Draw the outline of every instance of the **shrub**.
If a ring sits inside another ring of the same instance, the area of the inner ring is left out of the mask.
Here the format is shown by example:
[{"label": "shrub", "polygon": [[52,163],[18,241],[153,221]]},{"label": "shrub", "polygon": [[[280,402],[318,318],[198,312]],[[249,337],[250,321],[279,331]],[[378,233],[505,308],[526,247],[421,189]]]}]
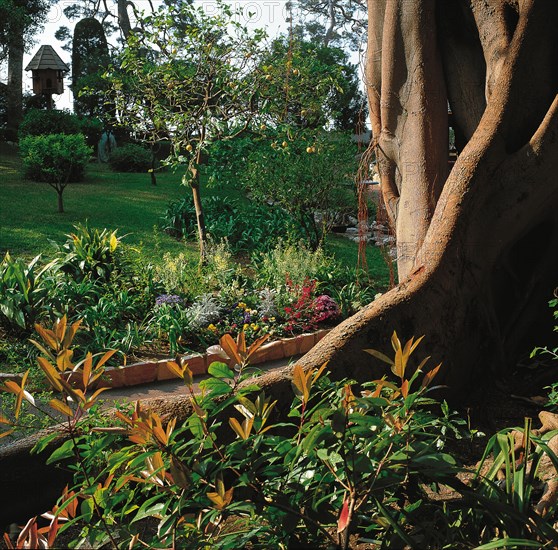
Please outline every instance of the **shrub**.
[{"label": "shrub", "polygon": [[80,134],[74,135],[59,134],[28,136],[20,140],[20,151],[24,167],[25,177],[34,181],[43,182],[56,185],[82,181],[85,169],[92,152],[85,142],[84,136]]},{"label": "shrub", "polygon": [[192,263],[190,259],[182,252],[175,256],[167,252],[163,254],[162,263],[155,265],[155,274],[166,293],[171,294],[178,294],[192,299],[203,291],[199,274],[199,267],[197,263]]},{"label": "shrub", "polygon": [[254,199],[264,204],[272,203],[288,212],[295,220],[304,233],[306,241],[312,248],[316,248],[322,241],[326,231],[339,213],[356,211],[353,176],[356,170],[356,148],[350,141],[349,137],[339,133],[326,133],[306,139],[302,134],[295,139],[272,142],[270,147],[264,149],[258,148],[249,157],[246,170],[242,173],[244,184]]},{"label": "shrub", "polygon": [[142,146],[137,144],[129,143],[113,150],[110,155],[109,162],[112,170],[120,172],[146,172],[152,168],[152,152]]},{"label": "shrub", "polygon": [[78,117],[66,110],[34,109],[30,109],[25,116],[19,128],[19,139],[29,136],[35,136],[55,134],[64,134],[68,135],[81,133],[82,129],[80,121]]},{"label": "shrub", "polygon": [[58,247],[56,262],[62,271],[76,281],[91,280],[98,280],[108,282],[116,268],[116,252],[119,242],[116,231],[111,231],[105,228],[101,230],[94,228],[89,228],[86,223],[74,225],[75,232],[67,235],[68,238],[64,244]]},{"label": "shrub", "polygon": [[[216,196],[202,199],[206,227],[206,231],[213,241],[217,242],[226,239],[233,252],[246,251],[265,251],[271,249],[276,243],[278,238],[299,238],[302,233],[295,220],[284,209],[267,205],[249,204],[244,204],[237,200],[232,200]],[[177,238],[195,238],[197,229],[196,215],[192,197],[190,196],[170,203],[162,220],[163,229]]]},{"label": "shrub", "polygon": [[326,255],[322,248],[311,251],[302,241],[297,244],[280,241],[273,250],[262,254],[258,260],[257,280],[259,286],[281,290],[285,288],[285,284],[288,278],[293,286],[302,286],[307,280],[315,280],[319,283],[329,281],[331,273],[338,271],[338,267],[334,259]]},{"label": "shrub", "polygon": [[[114,428],[100,423],[89,412],[98,394],[89,397],[88,388],[100,375],[111,352],[98,359],[89,355],[81,365],[72,363],[71,340],[77,326],[68,327],[63,319],[50,331],[41,330],[45,344],[40,365],[54,388],[61,392],[60,399],[53,399],[48,405],[64,416],[68,436],[48,459],[48,464],[64,460],[75,461],[73,486],[61,496],[51,523],[39,535],[53,541],[63,520],[75,527],[73,547],[85,542],[97,548],[112,540],[125,547],[139,542],[146,547],[160,546],[237,548],[248,547],[347,547],[351,535],[393,548],[434,548],[457,539],[459,523],[443,503],[430,498],[421,488],[427,486],[435,493],[442,484],[463,490],[454,458],[445,451],[447,437],[458,434],[461,421],[454,420],[447,407],[427,398],[428,386],[437,372],[407,376],[405,369],[414,341],[402,346],[394,333],[396,360],[391,363],[397,382],[382,380],[367,384],[360,394],[352,381],[331,381],[323,368],[305,373],[299,365],[293,368],[294,397],[288,417],[280,424],[274,423],[276,403],[257,387],[242,385],[249,359],[265,339],[247,347],[242,336],[236,342],[229,336],[221,338],[221,346],[236,363],[235,371],[222,362],[209,366],[209,379],[201,382],[202,394],[193,391],[192,371],[173,362],[167,366],[186,382],[195,411],[179,426],[173,418],[164,424],[157,412],[143,410],[139,402],[134,410],[116,411]],[[18,421],[22,400],[32,404],[32,397],[24,391],[25,381],[7,390],[21,396],[10,418],[2,418],[4,426]],[[62,372],[70,369],[78,372],[85,388],[85,397],[61,382]],[[503,510],[482,499],[472,505],[490,513],[476,516],[484,519],[499,518]],[[157,531],[140,531],[137,522],[145,518],[158,519]],[[53,433],[35,447],[39,453],[56,437]],[[18,543],[24,547],[29,528]],[[524,516],[515,514],[519,525]],[[483,542],[492,534],[486,531]],[[479,533],[483,526],[474,524]]]}]

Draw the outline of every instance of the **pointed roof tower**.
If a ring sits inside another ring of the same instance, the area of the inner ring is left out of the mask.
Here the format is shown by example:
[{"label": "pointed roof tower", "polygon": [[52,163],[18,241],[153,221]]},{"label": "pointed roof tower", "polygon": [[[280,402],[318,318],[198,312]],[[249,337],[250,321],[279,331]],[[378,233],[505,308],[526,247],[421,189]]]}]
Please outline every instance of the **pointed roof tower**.
[{"label": "pointed roof tower", "polygon": [[27,66],[25,70],[27,71],[31,70],[33,71],[38,70],[51,69],[65,72],[69,72],[69,67],[62,60],[51,45],[42,45],[33,58]]}]

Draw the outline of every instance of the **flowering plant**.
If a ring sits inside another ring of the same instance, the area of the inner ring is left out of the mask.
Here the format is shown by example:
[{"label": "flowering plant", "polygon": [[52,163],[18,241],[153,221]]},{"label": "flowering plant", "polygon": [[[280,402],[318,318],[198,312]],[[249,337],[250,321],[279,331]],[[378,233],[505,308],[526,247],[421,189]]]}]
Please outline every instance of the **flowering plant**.
[{"label": "flowering plant", "polygon": [[288,333],[293,333],[309,331],[317,329],[317,324],[338,318],[340,314],[340,310],[338,305],[333,298],[325,294],[314,297],[315,293],[317,282],[313,280],[306,279],[302,285],[293,284],[288,276],[286,285],[289,293],[293,294],[292,303],[284,308],[286,322],[283,329]]},{"label": "flowering plant", "polygon": [[185,302],[180,296],[172,294],[164,294],[156,297],[155,306],[158,307],[164,305],[181,305]]},{"label": "flowering plant", "polygon": [[314,322],[319,323],[337,319],[340,315],[340,308],[333,298],[325,294],[317,297],[313,302],[314,314]]},{"label": "flowering plant", "polygon": [[251,308],[246,302],[236,302],[222,312],[220,319],[209,324],[205,330],[210,338],[216,342],[220,336],[227,333],[236,336],[240,331],[244,332],[247,341],[252,341],[265,334],[274,334],[278,325],[277,318],[273,316],[269,317],[256,310]]},{"label": "flowering plant", "polygon": [[313,304],[316,285],[316,280],[305,279],[302,285],[294,284],[289,275],[287,275],[286,282],[287,291],[292,297],[291,305],[284,307],[285,317],[285,321],[284,330],[288,333],[292,333],[303,332],[316,329],[316,323],[314,319],[314,311]]}]

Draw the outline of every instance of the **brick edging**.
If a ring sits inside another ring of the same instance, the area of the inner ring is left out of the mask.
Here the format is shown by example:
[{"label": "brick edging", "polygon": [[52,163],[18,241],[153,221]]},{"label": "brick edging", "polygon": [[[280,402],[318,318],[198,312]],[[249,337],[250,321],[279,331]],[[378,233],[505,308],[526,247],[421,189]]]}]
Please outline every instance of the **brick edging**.
[{"label": "brick edging", "polygon": [[[175,379],[175,375],[167,366],[173,359],[140,362],[120,367],[108,367],[105,371],[99,386],[115,388],[132,386],[160,381]],[[258,364],[290,357],[306,353],[332,329],[323,329],[316,332],[303,334],[290,338],[285,338],[267,343],[261,346],[252,358],[251,364]],[[187,363],[194,376],[206,374],[210,364],[216,361],[226,362],[220,354],[208,352],[209,353],[180,356],[181,363]]]}]

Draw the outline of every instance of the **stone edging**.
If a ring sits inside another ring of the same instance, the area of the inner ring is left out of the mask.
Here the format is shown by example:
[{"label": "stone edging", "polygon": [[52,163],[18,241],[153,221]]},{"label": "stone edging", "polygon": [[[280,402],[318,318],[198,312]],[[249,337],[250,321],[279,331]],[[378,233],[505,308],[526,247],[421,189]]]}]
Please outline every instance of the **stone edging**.
[{"label": "stone edging", "polygon": [[[110,367],[106,369],[101,381],[97,386],[116,388],[143,384],[174,379],[177,378],[167,365],[172,359],[141,362],[121,367]],[[323,329],[313,333],[304,334],[290,338],[286,338],[270,342],[261,346],[252,358],[251,364],[259,364],[303,354],[307,352],[332,329]],[[216,353],[209,352],[204,354],[188,355],[180,357],[181,362],[187,364],[194,375],[206,374],[210,364],[217,361],[225,362],[222,356]]]}]

